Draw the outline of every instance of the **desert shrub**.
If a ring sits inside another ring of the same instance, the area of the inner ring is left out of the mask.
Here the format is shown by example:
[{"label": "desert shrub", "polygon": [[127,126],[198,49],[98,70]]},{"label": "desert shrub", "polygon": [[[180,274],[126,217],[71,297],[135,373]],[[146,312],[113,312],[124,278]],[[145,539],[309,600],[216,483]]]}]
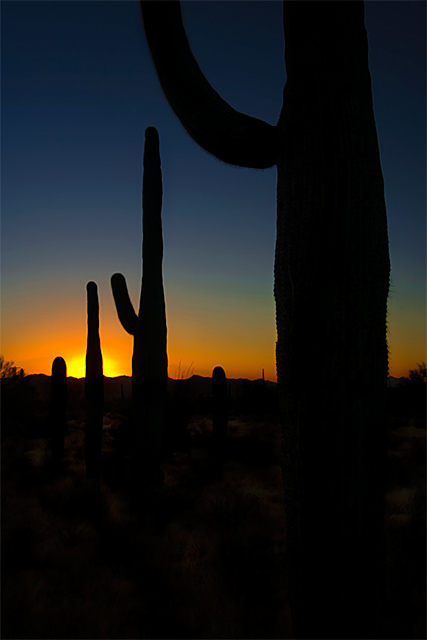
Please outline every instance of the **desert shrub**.
[{"label": "desert shrub", "polygon": [[2,413],[2,425],[1,434],[2,440],[11,435],[32,435],[36,427],[39,426],[37,418],[40,409],[37,397],[36,391],[30,383],[29,379],[24,374],[24,370],[16,367],[13,362],[5,362],[3,356],[0,356],[1,411]]},{"label": "desert shrub", "polygon": [[390,418],[389,422],[392,427],[411,423],[418,428],[426,428],[426,393],[425,364],[423,363],[417,367],[419,369],[409,370],[409,377],[403,380],[398,386],[388,389],[388,409]]},{"label": "desert shrub", "polygon": [[426,533],[425,510],[425,488],[409,487],[401,487],[388,494],[386,506],[387,574],[388,595],[387,610],[387,638],[422,638],[424,631],[419,636],[417,630],[425,628],[425,607],[423,612],[421,602],[425,602],[425,576],[426,558],[425,537]]},{"label": "desert shrub", "polygon": [[425,467],[426,463],[426,442],[425,438],[414,438],[411,457],[413,462],[417,465]]},{"label": "desert shrub", "polygon": [[249,494],[227,493],[222,496],[213,496],[209,502],[203,516],[209,521],[211,525],[233,527],[242,527],[255,515],[257,507],[258,500],[256,496]]}]

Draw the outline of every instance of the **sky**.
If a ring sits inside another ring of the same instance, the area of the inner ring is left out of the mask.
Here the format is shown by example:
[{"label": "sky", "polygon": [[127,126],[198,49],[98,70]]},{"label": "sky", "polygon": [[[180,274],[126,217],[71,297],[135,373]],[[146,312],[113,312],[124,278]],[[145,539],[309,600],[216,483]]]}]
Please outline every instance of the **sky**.
[{"label": "sky", "polygon": [[[86,327],[86,282],[93,280],[98,284],[100,307],[100,333],[105,376],[130,375],[133,339],[118,322],[109,279],[116,271],[125,275],[133,305],[138,308],[142,265],[141,192],[144,129],[153,125],[159,130],[163,180],[164,285],[167,311],[169,376],[211,375],[214,366],[221,365],[229,378],[246,377],[276,380],[275,357],[276,334],[273,283],[276,212],[276,169],[256,170],[228,166],[203,151],[186,133],[163,96],[146,45],[137,1],[77,1],[2,0],[1,5],[1,353],[28,373],[50,374],[53,358],[63,356],[70,376],[85,376]],[[426,158],[426,4],[422,1],[366,1],[366,15],[374,105],[385,186],[392,268],[388,316],[390,374],[400,378],[425,358]],[[236,109],[275,125],[279,118],[286,75],[281,1],[183,1],[184,22],[193,52],[211,85]]]}]

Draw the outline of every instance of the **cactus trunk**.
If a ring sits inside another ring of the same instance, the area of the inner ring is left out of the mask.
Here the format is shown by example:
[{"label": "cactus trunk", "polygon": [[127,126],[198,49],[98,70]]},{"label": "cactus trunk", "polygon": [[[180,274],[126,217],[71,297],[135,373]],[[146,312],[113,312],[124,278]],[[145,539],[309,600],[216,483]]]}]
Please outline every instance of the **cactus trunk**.
[{"label": "cactus trunk", "polygon": [[[390,270],[384,190],[372,103],[366,32],[363,23],[363,3],[318,3],[310,8],[314,19],[308,23],[304,3],[285,3],[284,20],[288,76],[278,128],[280,138],[278,163],[278,212],[275,271],[275,294],[277,314],[277,367],[283,426],[284,485],[288,527],[287,544],[291,566],[291,591],[295,636],[316,638],[320,627],[331,638],[341,638],[351,619],[351,628],[345,638],[380,637],[384,572],[385,399],[388,364],[386,337],[386,310]],[[319,373],[314,384],[308,384],[307,362],[314,362]]]},{"label": "cactus trunk", "polygon": [[162,271],[163,248],[161,212],[162,202],[162,182],[158,133],[154,127],[147,127],[145,134],[143,186],[143,245],[142,249],[143,267],[139,312],[137,316],[128,295],[124,277],[120,273],[112,276],[112,288],[118,314],[124,328],[135,337],[132,364],[132,394],[134,410],[135,442],[135,457],[134,470],[135,482],[141,483],[145,487],[160,483],[160,449],[163,429],[167,391],[167,339],[166,316]]},{"label": "cactus trunk", "polygon": [[[386,314],[390,267],[384,189],[374,117],[363,2],[284,2],[285,55],[287,75],[281,117],[273,132],[223,106],[215,97],[192,56],[182,24],[178,3],[157,3],[141,0],[144,28],[162,88],[185,128],[201,146],[223,160],[254,168],[278,164],[277,233],[274,285],[277,327],[277,373],[282,419],[287,548],[294,634],[296,638],[380,638],[384,587],[384,528],[385,400],[388,366]],[[313,361],[319,371],[314,382],[309,378]]]},{"label": "cactus trunk", "polygon": [[65,360],[61,357],[56,357],[53,362],[52,367],[52,375],[51,379],[52,389],[52,461],[55,468],[60,468],[63,459],[65,438],[66,420],[67,387],[66,366]]},{"label": "cactus trunk", "polygon": [[212,375],[212,394],[213,406],[212,410],[213,416],[213,449],[215,457],[220,461],[224,458],[227,439],[228,411],[228,394],[227,381],[224,369],[218,366],[214,368]]},{"label": "cactus trunk", "polygon": [[86,473],[87,478],[99,478],[101,465],[102,430],[103,424],[103,396],[104,388],[102,354],[99,333],[99,308],[97,286],[95,282],[88,282],[87,287],[87,317],[88,323],[87,340],[86,363],[85,394],[86,416],[85,451]]}]

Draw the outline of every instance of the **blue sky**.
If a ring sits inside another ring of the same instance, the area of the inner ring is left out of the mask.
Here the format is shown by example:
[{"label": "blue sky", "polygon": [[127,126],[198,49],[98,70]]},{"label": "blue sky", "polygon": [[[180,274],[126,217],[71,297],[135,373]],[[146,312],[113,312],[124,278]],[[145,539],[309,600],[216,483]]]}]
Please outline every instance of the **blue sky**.
[{"label": "blue sky", "polygon": [[[169,374],[173,376],[181,359],[183,368],[193,362],[195,372],[208,376],[215,365],[223,365],[229,377],[258,377],[264,367],[268,378],[274,379],[275,316],[272,291],[276,208],[276,169],[260,171],[227,166],[210,156],[188,137],[162,95],[146,46],[137,1],[36,1],[3,0],[1,4],[2,28],[2,352],[30,373],[48,372],[54,356],[64,355],[73,376],[84,367],[86,324],[86,281],[95,280],[99,287],[103,352],[111,375],[130,372],[132,341],[117,320],[108,279],[118,270],[126,276],[133,301],[138,305],[141,269],[141,184],[144,129],[151,124],[159,129],[163,177],[164,279],[168,318]],[[403,375],[425,356],[425,175],[426,171],[425,88],[425,2],[367,1],[366,14],[375,111],[384,177],[389,224],[392,282],[389,309],[389,335],[392,375]],[[275,124],[280,114],[285,74],[281,2],[184,1],[183,12],[190,43],[204,73],[216,90],[236,109]]]}]

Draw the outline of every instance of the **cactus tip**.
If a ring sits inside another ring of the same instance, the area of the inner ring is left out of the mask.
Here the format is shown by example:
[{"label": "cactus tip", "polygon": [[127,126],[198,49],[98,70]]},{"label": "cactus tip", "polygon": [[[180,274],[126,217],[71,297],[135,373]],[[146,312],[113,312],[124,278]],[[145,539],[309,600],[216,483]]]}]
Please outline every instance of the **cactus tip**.
[{"label": "cactus tip", "polygon": [[224,369],[220,366],[218,366],[214,368],[212,375],[212,377],[220,378],[226,378]]},{"label": "cactus tip", "polygon": [[110,280],[113,287],[118,284],[124,280],[124,278],[123,274],[119,273],[116,273],[112,275]]},{"label": "cactus tip", "polygon": [[66,364],[65,360],[61,357],[59,356],[54,359],[52,366],[52,372],[54,372],[57,374],[66,374]]},{"label": "cactus tip", "polygon": [[158,132],[156,128],[154,126],[150,126],[145,129],[145,138],[146,140],[151,138],[153,140],[158,140],[159,138]]}]

